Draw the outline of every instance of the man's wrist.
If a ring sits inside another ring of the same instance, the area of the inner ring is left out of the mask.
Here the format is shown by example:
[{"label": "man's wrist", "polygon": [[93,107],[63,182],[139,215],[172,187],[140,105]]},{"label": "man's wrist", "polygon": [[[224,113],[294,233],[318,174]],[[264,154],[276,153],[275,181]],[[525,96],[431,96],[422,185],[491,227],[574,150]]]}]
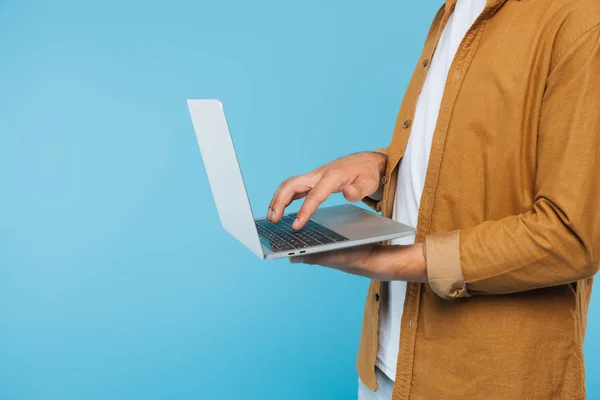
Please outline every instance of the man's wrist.
[{"label": "man's wrist", "polygon": [[379,151],[375,151],[371,153],[378,158],[378,165],[380,173],[380,176],[383,176],[385,174],[387,163],[388,158],[387,154]]},{"label": "man's wrist", "polygon": [[422,242],[410,245],[378,245],[373,249],[372,256],[372,261],[378,270],[384,270],[391,280],[398,280],[427,283],[427,267]]},{"label": "man's wrist", "polygon": [[422,243],[416,243],[408,246],[407,256],[405,260],[404,268],[412,274],[414,274],[416,282],[427,283],[427,265],[423,245]]}]

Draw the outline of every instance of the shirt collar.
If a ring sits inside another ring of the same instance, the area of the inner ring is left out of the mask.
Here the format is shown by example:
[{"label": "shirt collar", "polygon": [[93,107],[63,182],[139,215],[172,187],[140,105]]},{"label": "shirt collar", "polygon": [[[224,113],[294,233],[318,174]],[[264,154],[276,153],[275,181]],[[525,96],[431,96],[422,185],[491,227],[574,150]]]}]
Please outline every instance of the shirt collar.
[{"label": "shirt collar", "polygon": [[[485,10],[492,9],[497,10],[505,2],[508,0],[487,0],[486,7],[485,5]],[[452,12],[458,1],[459,0],[446,0],[445,3],[445,12],[447,13]]]}]

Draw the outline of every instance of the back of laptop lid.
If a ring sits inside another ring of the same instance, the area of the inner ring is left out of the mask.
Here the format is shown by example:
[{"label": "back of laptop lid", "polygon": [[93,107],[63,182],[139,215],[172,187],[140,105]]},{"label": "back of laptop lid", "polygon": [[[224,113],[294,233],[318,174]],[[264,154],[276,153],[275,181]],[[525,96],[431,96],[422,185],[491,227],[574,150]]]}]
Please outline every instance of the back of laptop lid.
[{"label": "back of laptop lid", "polygon": [[253,215],[226,120],[221,102],[217,100],[189,99],[187,102],[196,135],[221,223],[224,229],[241,242],[256,255],[263,258],[264,256],[255,224]]}]

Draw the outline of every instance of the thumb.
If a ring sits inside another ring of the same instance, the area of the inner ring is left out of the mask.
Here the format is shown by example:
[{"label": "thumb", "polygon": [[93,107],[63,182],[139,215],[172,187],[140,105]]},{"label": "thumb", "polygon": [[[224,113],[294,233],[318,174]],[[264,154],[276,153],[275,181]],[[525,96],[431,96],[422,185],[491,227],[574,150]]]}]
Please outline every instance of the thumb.
[{"label": "thumb", "polygon": [[343,194],[346,199],[351,202],[356,202],[361,200],[365,197],[375,192],[376,189],[373,189],[373,185],[365,180],[354,182],[343,187]]}]

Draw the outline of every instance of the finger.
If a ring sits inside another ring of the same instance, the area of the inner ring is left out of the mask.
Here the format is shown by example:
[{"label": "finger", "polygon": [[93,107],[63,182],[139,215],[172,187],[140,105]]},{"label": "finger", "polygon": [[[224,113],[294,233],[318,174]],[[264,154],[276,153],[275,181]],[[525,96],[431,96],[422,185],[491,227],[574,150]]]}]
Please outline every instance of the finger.
[{"label": "finger", "polygon": [[356,202],[362,200],[363,198],[372,194],[377,190],[375,183],[369,180],[359,180],[343,187],[343,194],[346,199],[351,202]]},{"label": "finger", "polygon": [[366,277],[372,277],[370,271],[363,268],[343,264],[339,258],[332,254],[333,253],[325,253],[313,255],[301,256],[290,258],[290,262],[295,264],[300,263],[311,265],[318,265],[337,270],[349,274]]},{"label": "finger", "polygon": [[338,174],[328,174],[321,179],[308,193],[305,200],[302,205],[292,226],[293,228],[297,230],[301,229],[312,216],[319,206],[328,198],[331,193],[338,192],[341,190],[341,180]]},{"label": "finger", "polygon": [[275,202],[278,197],[282,187],[287,181],[287,180],[280,184],[272,198],[267,212],[267,219],[270,220],[274,217],[273,213],[273,209]]},{"label": "finger", "polygon": [[337,260],[328,252],[326,253],[322,253],[318,254],[308,255],[292,257],[289,259],[291,263],[301,263],[309,265],[315,265],[330,266],[334,264]]},{"label": "finger", "polygon": [[[275,206],[276,199],[279,195],[279,188],[278,190],[275,194],[270,204],[267,212],[266,219],[272,222],[277,222],[282,217],[284,213],[282,213],[279,219],[275,220],[275,215],[276,215],[273,209]],[[306,196],[308,192],[309,191],[307,191],[303,192],[297,193],[293,195],[291,200],[290,203],[294,201],[302,198]],[[289,205],[289,203],[286,205],[285,206]]]},{"label": "finger", "polygon": [[353,257],[353,252],[357,251],[361,247],[355,247],[357,248],[344,249],[329,251],[313,254],[304,255],[301,262],[306,264],[327,266],[331,267],[336,266],[346,266],[350,262]]},{"label": "finger", "polygon": [[285,209],[293,200],[304,197],[312,188],[317,178],[310,174],[306,174],[286,180],[282,184],[276,193],[270,205],[270,210],[268,214],[268,219],[273,222],[278,222],[282,217],[285,211]]}]

